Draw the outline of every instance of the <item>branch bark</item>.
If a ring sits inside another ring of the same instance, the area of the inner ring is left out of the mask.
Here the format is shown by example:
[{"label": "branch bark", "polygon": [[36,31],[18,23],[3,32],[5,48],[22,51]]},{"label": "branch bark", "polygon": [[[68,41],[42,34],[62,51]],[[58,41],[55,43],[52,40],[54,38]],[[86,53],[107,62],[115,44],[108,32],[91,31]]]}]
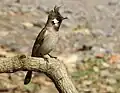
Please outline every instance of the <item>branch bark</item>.
[{"label": "branch bark", "polygon": [[60,93],[78,93],[69,76],[68,75],[66,68],[64,65],[64,63],[62,61],[51,58],[48,59],[49,62],[47,62],[42,58],[38,58],[30,57],[23,55],[18,55],[18,56],[7,58],[1,58],[0,61],[0,73],[12,73],[18,71],[33,71],[45,73],[54,83],[56,87],[59,92]]}]

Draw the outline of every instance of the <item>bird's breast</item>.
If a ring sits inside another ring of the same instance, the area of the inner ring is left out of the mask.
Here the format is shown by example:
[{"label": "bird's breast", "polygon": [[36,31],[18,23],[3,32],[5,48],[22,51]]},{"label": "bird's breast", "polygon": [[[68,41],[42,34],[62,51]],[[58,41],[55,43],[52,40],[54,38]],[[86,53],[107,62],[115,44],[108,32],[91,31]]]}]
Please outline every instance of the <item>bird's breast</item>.
[{"label": "bird's breast", "polygon": [[41,53],[44,55],[50,53],[55,47],[58,41],[58,33],[48,33],[50,32],[46,33],[45,32],[43,44],[41,46]]}]

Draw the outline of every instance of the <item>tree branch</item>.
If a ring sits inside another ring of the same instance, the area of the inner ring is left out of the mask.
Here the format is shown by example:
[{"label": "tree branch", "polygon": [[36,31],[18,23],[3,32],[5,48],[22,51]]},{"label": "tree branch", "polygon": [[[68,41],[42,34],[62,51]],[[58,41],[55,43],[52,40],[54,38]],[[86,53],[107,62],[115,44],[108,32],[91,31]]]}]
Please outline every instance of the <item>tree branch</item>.
[{"label": "tree branch", "polygon": [[48,62],[47,62],[42,58],[26,57],[28,56],[23,55],[19,55],[14,57],[8,58],[1,58],[0,61],[0,73],[12,73],[18,71],[29,71],[29,70],[31,71],[42,72],[46,74],[54,83],[59,92],[60,93],[78,93],[72,82],[69,77],[66,69],[64,65],[64,63],[59,60],[58,60],[51,58],[47,59],[50,61]]}]

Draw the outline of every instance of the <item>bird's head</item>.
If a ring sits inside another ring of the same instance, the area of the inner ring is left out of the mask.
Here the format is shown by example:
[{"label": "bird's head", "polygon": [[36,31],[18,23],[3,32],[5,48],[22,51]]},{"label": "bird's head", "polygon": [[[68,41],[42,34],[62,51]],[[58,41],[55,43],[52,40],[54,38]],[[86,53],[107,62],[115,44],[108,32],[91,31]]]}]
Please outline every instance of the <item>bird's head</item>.
[{"label": "bird's head", "polygon": [[59,9],[60,7],[55,6],[54,9],[49,12],[48,19],[46,25],[47,26],[53,27],[56,31],[58,31],[61,24],[64,19],[67,19],[67,17],[63,17],[59,12]]}]

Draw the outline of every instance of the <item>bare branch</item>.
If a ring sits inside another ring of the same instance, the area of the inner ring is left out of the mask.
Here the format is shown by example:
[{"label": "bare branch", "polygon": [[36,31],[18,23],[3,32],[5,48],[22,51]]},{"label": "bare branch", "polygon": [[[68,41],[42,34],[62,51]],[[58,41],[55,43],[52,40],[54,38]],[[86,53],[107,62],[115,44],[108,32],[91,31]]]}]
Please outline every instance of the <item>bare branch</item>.
[{"label": "bare branch", "polygon": [[47,62],[42,58],[26,57],[28,56],[23,55],[19,55],[14,57],[8,58],[1,58],[0,61],[0,73],[12,73],[18,71],[29,71],[29,70],[38,72],[42,72],[46,74],[54,83],[59,92],[60,93],[78,93],[72,82],[69,77],[66,69],[63,62],[62,61],[51,58],[47,59],[50,61],[48,62]]}]

